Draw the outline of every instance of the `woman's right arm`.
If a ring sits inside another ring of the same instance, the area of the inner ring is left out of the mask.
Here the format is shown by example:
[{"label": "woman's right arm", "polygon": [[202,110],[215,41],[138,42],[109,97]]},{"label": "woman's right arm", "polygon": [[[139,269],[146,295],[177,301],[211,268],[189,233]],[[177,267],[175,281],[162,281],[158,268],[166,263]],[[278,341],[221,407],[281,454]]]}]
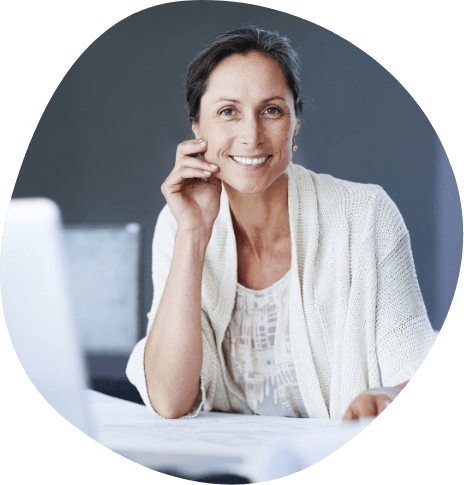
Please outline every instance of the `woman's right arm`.
[{"label": "woman's right arm", "polygon": [[203,359],[201,329],[201,282],[207,246],[211,236],[214,222],[219,212],[221,183],[212,173],[218,171],[208,163],[195,157],[206,150],[206,144],[202,144],[197,140],[190,140],[179,145],[174,169],[162,186],[162,191],[177,222],[177,228],[170,270],[159,306],[145,346],[145,373],[148,393],[151,404],[158,414],[166,418],[176,418],[184,415],[189,411],[199,392],[201,367]]}]

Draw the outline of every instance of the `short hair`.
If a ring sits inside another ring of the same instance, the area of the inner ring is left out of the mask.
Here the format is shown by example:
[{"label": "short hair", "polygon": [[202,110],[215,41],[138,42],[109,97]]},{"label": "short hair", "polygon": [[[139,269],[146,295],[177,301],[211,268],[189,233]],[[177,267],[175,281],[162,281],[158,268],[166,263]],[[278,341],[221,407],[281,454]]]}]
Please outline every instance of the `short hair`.
[{"label": "short hair", "polygon": [[283,73],[288,87],[293,94],[296,117],[301,118],[303,107],[303,102],[300,95],[300,68],[298,56],[290,44],[288,38],[277,33],[260,29],[254,26],[250,26],[226,32],[218,37],[197,54],[189,66],[186,81],[186,94],[190,123],[198,123],[200,115],[200,101],[206,90],[210,74],[219,63],[227,57],[236,54],[246,54],[253,51],[261,53],[276,61]]}]

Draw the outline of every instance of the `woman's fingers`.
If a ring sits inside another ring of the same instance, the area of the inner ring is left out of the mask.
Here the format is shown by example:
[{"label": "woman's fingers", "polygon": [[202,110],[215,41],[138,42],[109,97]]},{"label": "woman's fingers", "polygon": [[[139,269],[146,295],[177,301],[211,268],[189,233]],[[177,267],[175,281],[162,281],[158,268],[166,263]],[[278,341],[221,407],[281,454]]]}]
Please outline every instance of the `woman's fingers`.
[{"label": "woman's fingers", "polygon": [[351,405],[350,405],[347,410],[344,416],[343,415],[343,420],[346,420],[357,419],[354,414],[354,412]]},{"label": "woman's fingers", "polygon": [[391,400],[388,396],[383,394],[373,395],[366,393],[358,396],[352,401],[343,418],[343,420],[352,419],[358,419],[377,416],[390,404]]},{"label": "woman's fingers", "polygon": [[181,143],[177,146],[176,163],[184,156],[193,156],[197,154],[200,154],[205,152],[207,148],[207,142],[201,139],[199,140],[194,139],[192,140],[187,140]]},{"label": "woman's fingers", "polygon": [[353,401],[352,405],[355,410],[355,414],[357,415],[357,419],[367,417],[375,417],[377,414],[377,409],[375,397],[369,394],[361,394]]},{"label": "woman's fingers", "polygon": [[201,140],[189,140],[179,144],[177,148],[175,164],[171,172],[161,186],[161,190],[179,226],[183,225],[190,228],[204,227],[210,230],[219,212],[222,185],[220,180],[213,175],[221,169],[217,165],[211,164],[199,157],[200,153],[207,155],[207,143]]},{"label": "woman's fingers", "polygon": [[217,171],[219,167],[216,165],[208,163],[204,161],[188,157],[184,157],[183,160],[184,164],[176,166],[166,180],[162,187],[169,187],[171,188],[183,184],[187,179],[198,178],[206,178],[210,177],[212,173]]},{"label": "woman's fingers", "polygon": [[195,177],[199,176],[197,174],[193,175],[187,175],[195,173],[188,169],[199,169],[208,172],[212,172],[217,171],[219,167],[197,157],[197,155],[205,152],[207,147],[206,141],[202,140],[198,140],[188,140],[183,142],[178,145],[177,150],[175,166],[173,172],[173,174],[178,171],[176,179],[179,180],[179,177],[186,178]]},{"label": "woman's fingers", "polygon": [[186,180],[190,179],[199,178],[207,178],[211,176],[212,172],[196,168],[186,167],[181,167],[180,169],[173,171],[163,184],[162,189],[163,193],[165,193],[165,190],[177,192],[177,191],[181,190]]},{"label": "woman's fingers", "polygon": [[217,170],[218,166],[205,161],[200,159],[189,157],[183,157],[176,166],[174,170],[179,170],[183,168],[195,168],[213,172]]}]

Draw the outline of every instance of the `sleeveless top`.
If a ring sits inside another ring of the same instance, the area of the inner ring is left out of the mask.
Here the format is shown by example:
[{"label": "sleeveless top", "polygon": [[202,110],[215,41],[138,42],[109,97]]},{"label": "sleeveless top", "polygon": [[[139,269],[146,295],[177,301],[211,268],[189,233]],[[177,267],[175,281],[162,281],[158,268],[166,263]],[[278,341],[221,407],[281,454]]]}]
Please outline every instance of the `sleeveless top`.
[{"label": "sleeveless top", "polygon": [[293,417],[308,417],[300,393],[290,348],[288,303],[290,275],[290,270],[284,277],[266,289],[260,290],[252,290],[237,283],[236,299],[230,323],[226,331],[223,343],[223,351],[228,371],[245,395],[246,403],[255,414]]}]

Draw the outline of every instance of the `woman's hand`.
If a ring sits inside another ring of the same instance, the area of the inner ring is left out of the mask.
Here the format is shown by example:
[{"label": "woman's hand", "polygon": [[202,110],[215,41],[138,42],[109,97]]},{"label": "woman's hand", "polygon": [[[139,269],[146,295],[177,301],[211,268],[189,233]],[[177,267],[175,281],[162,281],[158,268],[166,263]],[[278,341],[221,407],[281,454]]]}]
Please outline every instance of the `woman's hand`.
[{"label": "woman's hand", "polygon": [[[178,224],[178,230],[195,231],[204,229],[209,234],[218,215],[220,206],[221,182],[214,174],[220,168],[196,157],[207,151],[207,143],[203,140],[189,140],[181,143],[177,147],[175,167],[163,184],[161,190]],[[202,179],[208,179],[207,183]]]},{"label": "woman's hand", "polygon": [[366,418],[367,417],[376,417],[389,405],[407,383],[407,382],[395,387],[381,387],[373,389],[368,389],[360,394],[352,401],[345,414],[343,420]]}]

